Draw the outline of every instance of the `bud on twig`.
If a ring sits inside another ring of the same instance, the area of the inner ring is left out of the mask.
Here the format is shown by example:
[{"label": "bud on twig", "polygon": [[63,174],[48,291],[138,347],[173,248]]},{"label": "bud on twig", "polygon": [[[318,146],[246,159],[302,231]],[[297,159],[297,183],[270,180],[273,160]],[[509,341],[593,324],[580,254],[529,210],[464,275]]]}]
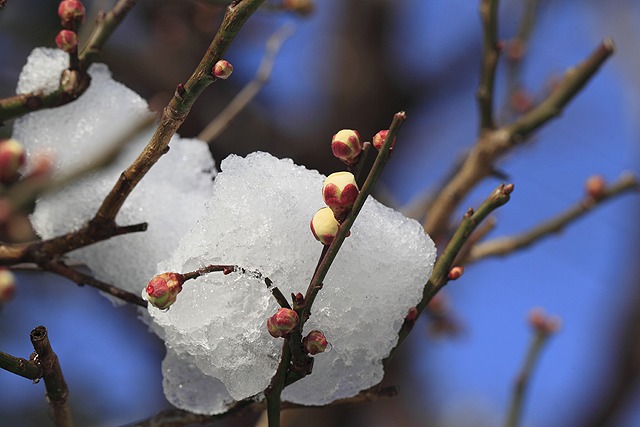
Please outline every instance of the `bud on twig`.
[{"label": "bud on twig", "polygon": [[555,316],[548,316],[542,308],[535,308],[530,311],[528,318],[529,318],[529,322],[533,329],[537,332],[544,335],[549,335],[556,332],[560,327],[561,322],[559,318]]},{"label": "bud on twig", "polygon": [[283,8],[302,15],[306,15],[310,14],[315,10],[315,6],[312,0],[283,0]]},{"label": "bud on twig", "polygon": [[[374,147],[379,151],[382,147],[387,136],[388,132],[388,130],[380,130],[373,138],[372,143]],[[391,148],[392,150],[396,142],[395,136],[391,144]]]},{"label": "bud on twig", "polygon": [[59,49],[64,51],[68,53],[72,53],[77,50],[78,40],[77,34],[73,31],[69,30],[61,30],[55,38],[56,44]]},{"label": "bud on twig", "polygon": [[167,309],[176,301],[177,295],[181,292],[184,281],[184,277],[182,274],[171,272],[166,272],[154,276],[146,286],[146,291],[149,303],[160,309]]},{"label": "bud on twig", "polygon": [[460,278],[463,275],[464,271],[464,267],[462,266],[455,266],[453,267],[452,267],[448,274],[448,279],[451,280],[456,280]]},{"label": "bud on twig", "polygon": [[76,28],[84,22],[85,16],[85,9],[81,1],[75,0],[65,0],[60,2],[58,9],[58,14],[61,20],[61,25],[67,29],[72,29]]},{"label": "bud on twig", "polygon": [[606,185],[604,177],[600,175],[595,175],[588,178],[585,184],[585,188],[586,192],[592,199],[597,200],[602,199],[605,194],[605,189]]},{"label": "bud on twig", "polygon": [[348,129],[341,130],[333,136],[331,146],[333,155],[344,162],[349,165],[355,164],[357,161],[359,156],[363,149],[363,145],[357,131]]},{"label": "bud on twig", "polygon": [[359,193],[359,190],[353,174],[349,172],[337,172],[328,176],[325,180],[322,191],[323,197],[326,204],[333,212],[337,220],[340,221],[350,212]]},{"label": "bud on twig", "polygon": [[215,77],[221,79],[228,79],[233,71],[233,67],[231,63],[225,60],[219,60],[214,66],[212,72]]},{"label": "bud on twig", "polygon": [[288,334],[298,325],[299,321],[298,314],[294,310],[286,308],[280,308],[277,313],[270,317],[267,321],[267,328],[271,336],[276,338],[283,337]]},{"label": "bud on twig", "polygon": [[329,344],[324,334],[320,331],[316,330],[312,330],[303,340],[303,344],[304,348],[309,354],[313,355],[324,352],[328,348]]},{"label": "bud on twig", "polygon": [[317,211],[311,220],[310,227],[314,237],[324,245],[330,245],[338,232],[339,224],[337,220],[335,219],[334,214],[330,208],[326,207]]},{"label": "bud on twig", "polygon": [[0,269],[0,303],[5,303],[12,299],[15,293],[15,276],[8,268],[2,267]]},{"label": "bud on twig", "polygon": [[0,140],[0,182],[7,184],[15,181],[18,177],[18,170],[25,164],[25,153],[21,144],[16,139],[6,139],[4,140]]}]

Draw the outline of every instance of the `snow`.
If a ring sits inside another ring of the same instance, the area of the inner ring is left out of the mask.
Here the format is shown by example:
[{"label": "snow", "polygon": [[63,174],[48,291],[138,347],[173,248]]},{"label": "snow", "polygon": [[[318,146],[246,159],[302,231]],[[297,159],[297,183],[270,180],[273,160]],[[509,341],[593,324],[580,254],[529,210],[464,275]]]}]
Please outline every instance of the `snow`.
[{"label": "snow", "polygon": [[[380,382],[383,375],[382,361],[397,342],[397,333],[409,308],[419,301],[435,260],[435,247],[419,224],[369,198],[354,225],[327,277],[303,333],[316,329],[323,330],[332,346],[332,352],[316,355],[313,374],[285,389],[283,399],[296,403],[320,405],[355,394]],[[234,264],[266,274],[284,293],[305,292],[322,249],[309,230],[309,220],[323,204],[321,193],[324,176],[294,164],[290,159],[278,159],[266,153],[254,153],[244,158],[233,155],[223,161],[204,215],[180,243],[172,257],[159,265],[158,272],[168,271],[187,272],[211,264]],[[266,388],[277,367],[283,340],[271,338],[265,325],[268,317],[277,311],[278,306],[263,282],[249,275],[212,273],[186,283],[175,304],[165,312],[150,306],[149,311],[156,323],[155,329],[172,352],[163,365],[166,379],[171,372],[171,383],[165,382],[165,394],[175,406],[193,408],[193,400],[185,397],[194,377],[219,379],[233,399],[238,400],[257,395]],[[223,411],[217,403],[198,407],[197,412],[212,414]]]},{"label": "snow", "polygon": [[[148,222],[147,232],[120,236],[71,253],[71,258],[87,265],[98,278],[138,295],[154,274],[157,262],[168,257],[179,240],[199,216],[205,202],[211,194],[211,184],[215,169],[207,146],[202,141],[182,139],[176,136],[171,142],[169,153],[161,158],[130,196],[116,219],[120,225]],[[78,100],[58,108],[38,111],[17,119],[12,136],[24,145],[29,156],[45,151],[54,157],[56,174],[77,168],[104,152],[139,119],[150,114],[147,103],[137,94],[114,80],[105,64],[93,64],[89,70],[92,80],[89,88]],[[121,173],[142,150],[152,135],[150,129],[130,143],[116,161],[106,168],[59,192],[38,200],[36,209],[31,218],[36,231],[44,240],[79,228],[91,219]],[[57,86],[61,71],[68,65],[68,54],[56,49],[37,48],[33,51],[19,77],[17,93],[25,93],[38,90],[48,91]]]}]

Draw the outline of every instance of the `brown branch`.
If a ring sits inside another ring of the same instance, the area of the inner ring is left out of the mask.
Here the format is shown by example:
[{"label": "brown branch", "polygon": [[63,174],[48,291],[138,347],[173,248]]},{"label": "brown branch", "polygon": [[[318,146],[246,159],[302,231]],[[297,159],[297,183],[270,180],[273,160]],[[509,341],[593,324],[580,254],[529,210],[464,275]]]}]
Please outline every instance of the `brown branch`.
[{"label": "brown branch", "polygon": [[[238,417],[253,413],[257,413],[263,411],[266,405],[264,401],[257,402],[250,399],[246,399],[236,403],[230,410],[222,414],[214,415],[208,415],[196,414],[186,411],[178,409],[172,409],[163,411],[150,418],[130,424],[126,427],[174,427],[185,426],[193,424],[205,424],[214,422],[225,418]],[[362,391],[350,398],[339,399],[324,407],[328,407],[351,405],[355,405],[372,402],[382,399],[394,397],[398,394],[397,389],[393,386],[380,386],[378,385]],[[288,402],[281,402],[281,410],[309,408],[309,406],[301,405]]]},{"label": "brown branch", "polygon": [[135,187],[162,155],[167,152],[169,141],[186,118],[198,96],[215,80],[211,71],[215,63],[220,60],[243,25],[264,0],[244,0],[237,4],[233,4],[228,7],[222,23],[218,31],[203,58],[190,78],[184,85],[180,85],[174,96],[164,110],[160,123],[154,135],[138,158],[122,173],[118,181],[109,194],[104,200],[94,220],[99,223],[106,222],[113,222],[122,205]]},{"label": "brown branch", "polygon": [[96,279],[89,275],[80,272],[66,265],[60,261],[53,261],[41,266],[44,270],[52,272],[67,278],[80,285],[88,285],[119,299],[129,303],[137,305],[141,307],[147,307],[147,301],[143,300],[140,296],[131,293],[109,284]]},{"label": "brown branch", "polygon": [[47,331],[44,326],[38,326],[31,331],[30,337],[37,356],[37,362],[42,368],[42,377],[45,384],[47,400],[51,408],[56,427],[71,427],[73,424],[67,404],[68,390],[57,356],[51,347],[48,337]]},{"label": "brown branch", "polygon": [[268,39],[265,54],[254,79],[243,88],[225,108],[225,109],[208,124],[196,138],[210,144],[227,128],[230,123],[252,100],[269,80],[275,61],[276,56],[282,45],[293,33],[293,29],[291,25],[284,25]]},{"label": "brown branch", "polygon": [[436,198],[424,222],[424,227],[426,231],[435,241],[446,235],[452,214],[469,191],[485,178],[491,175],[494,170],[494,163],[503,155],[528,137],[535,130],[553,118],[558,116],[567,104],[585,85],[609,56],[613,53],[613,44],[611,40],[607,39],[599,45],[595,51],[582,63],[568,70],[556,89],[538,106],[519,118],[513,123],[494,130],[488,130],[481,134],[477,142],[471,149],[457,174],[445,185]]},{"label": "brown branch", "polygon": [[497,33],[498,21],[497,17],[498,11],[498,0],[481,0],[479,8],[483,24],[483,55],[480,82],[477,92],[477,97],[480,115],[480,132],[489,129],[495,129],[494,114],[494,88],[495,76],[500,50],[497,37]]},{"label": "brown branch", "polygon": [[0,368],[17,375],[35,381],[42,377],[42,371],[40,366],[32,360],[28,360],[16,357],[0,351]]},{"label": "brown branch", "polygon": [[477,244],[471,248],[463,263],[468,264],[488,257],[505,256],[528,247],[549,236],[560,231],[606,201],[631,191],[640,192],[640,183],[633,175],[626,175],[605,189],[597,199],[588,195],[582,200],[568,210],[524,233],[518,235],[498,238]]}]

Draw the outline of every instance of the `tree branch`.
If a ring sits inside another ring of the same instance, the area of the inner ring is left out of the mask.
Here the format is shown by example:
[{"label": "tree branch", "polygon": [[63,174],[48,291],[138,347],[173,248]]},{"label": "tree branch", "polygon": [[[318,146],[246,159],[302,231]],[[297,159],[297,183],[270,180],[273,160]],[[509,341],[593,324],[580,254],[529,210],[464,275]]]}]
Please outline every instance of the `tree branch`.
[{"label": "tree branch", "polygon": [[498,0],[481,0],[479,8],[483,24],[483,55],[480,82],[477,92],[477,97],[480,115],[480,132],[486,129],[491,129],[495,128],[494,116],[494,90],[495,74],[500,50],[497,37],[497,33],[498,21],[497,17],[498,7]]},{"label": "tree branch", "polygon": [[463,262],[466,265],[488,257],[505,256],[528,247],[544,238],[561,231],[567,226],[608,200],[631,191],[640,191],[640,183],[633,175],[628,175],[621,178],[603,191],[601,196],[594,198],[588,195],[582,200],[568,210],[524,233],[513,236],[502,237],[480,243],[472,247]]},{"label": "tree branch", "polygon": [[47,400],[52,410],[54,421],[57,427],[71,427],[73,424],[67,404],[68,390],[57,356],[51,347],[48,337],[47,331],[44,326],[38,326],[31,331],[30,337],[37,356],[37,362],[42,368],[42,377],[45,384]]}]

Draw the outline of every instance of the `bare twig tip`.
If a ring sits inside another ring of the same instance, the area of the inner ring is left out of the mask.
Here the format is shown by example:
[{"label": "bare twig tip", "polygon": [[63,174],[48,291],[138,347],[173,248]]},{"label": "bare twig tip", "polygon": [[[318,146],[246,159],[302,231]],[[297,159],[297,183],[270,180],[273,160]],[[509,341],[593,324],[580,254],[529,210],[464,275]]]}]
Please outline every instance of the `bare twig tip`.
[{"label": "bare twig tip", "polygon": [[513,192],[514,188],[515,187],[513,183],[509,183],[511,184],[507,184],[502,187],[502,193],[505,195],[509,195]]},{"label": "bare twig tip", "polygon": [[603,40],[602,45],[604,48],[612,53],[615,52],[615,45],[614,41],[611,37],[607,37],[607,38]]}]

